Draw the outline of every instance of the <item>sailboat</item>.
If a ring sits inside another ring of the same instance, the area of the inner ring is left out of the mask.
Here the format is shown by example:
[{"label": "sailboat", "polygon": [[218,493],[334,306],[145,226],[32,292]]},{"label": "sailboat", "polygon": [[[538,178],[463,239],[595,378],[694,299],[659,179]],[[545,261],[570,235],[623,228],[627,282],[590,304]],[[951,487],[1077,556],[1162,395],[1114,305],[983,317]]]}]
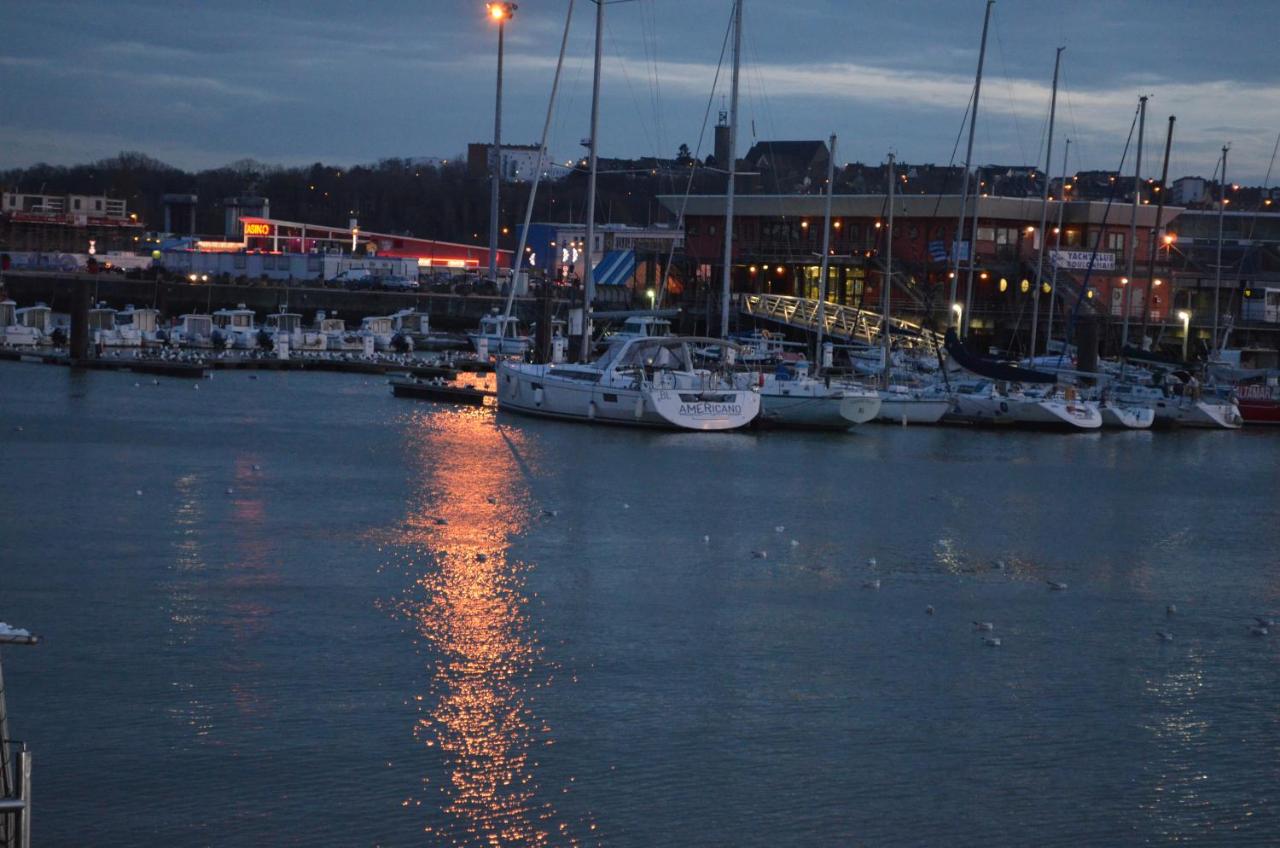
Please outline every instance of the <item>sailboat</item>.
[{"label": "sailboat", "polygon": [[[496,371],[498,410],[548,417],[596,423],[709,431],[735,429],[752,422],[760,411],[760,396],[754,387],[736,385],[734,374],[696,366],[694,350],[712,343],[722,345],[721,368],[730,367],[741,348],[730,342],[701,337],[655,336],[625,338],[609,347],[596,361],[573,364],[537,364],[500,360]],[[600,90],[599,85],[604,3],[596,3],[596,64],[592,103],[592,150],[590,158],[590,184],[594,186],[597,164],[595,145]],[[581,358],[585,359],[589,338],[592,268],[588,250],[586,304]],[[588,245],[594,212],[588,212]],[[509,312],[493,317],[512,321]]]}]

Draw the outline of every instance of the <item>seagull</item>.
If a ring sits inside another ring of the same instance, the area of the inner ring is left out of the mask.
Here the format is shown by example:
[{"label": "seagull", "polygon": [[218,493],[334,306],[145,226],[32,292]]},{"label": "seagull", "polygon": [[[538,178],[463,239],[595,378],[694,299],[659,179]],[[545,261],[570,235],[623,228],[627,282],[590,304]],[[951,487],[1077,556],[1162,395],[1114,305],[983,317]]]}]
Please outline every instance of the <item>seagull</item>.
[{"label": "seagull", "polygon": [[252,465],[252,470],[256,471],[260,470],[260,465],[256,464]]},{"label": "seagull", "polygon": [[797,547],[800,543],[796,539],[792,539],[789,544],[793,547]]},{"label": "seagull", "polygon": [[1166,616],[1174,616],[1177,612],[1177,608],[1175,604],[1169,604],[1166,608]]},{"label": "seagull", "polygon": [[867,582],[863,584],[863,588],[875,590],[879,590],[881,587],[881,580],[878,578]]},{"label": "seagull", "polygon": [[1256,625],[1251,625],[1248,631],[1250,635],[1257,636],[1266,636],[1269,634],[1269,630],[1266,626]]},{"label": "seagull", "polygon": [[142,496],[143,494],[143,490],[139,489],[135,491],[137,496]]},{"label": "seagull", "polygon": [[437,525],[447,525],[448,523],[446,519],[442,517],[436,517],[433,522]]},{"label": "seagull", "polygon": [[17,426],[16,428],[15,426],[15,431],[19,432],[23,432],[23,427],[21,426]]},{"label": "seagull", "polygon": [[710,541],[710,536],[708,535],[704,535],[703,538],[703,542],[705,543],[709,543]]},{"label": "seagull", "polygon": [[483,553],[476,553],[476,560],[480,562],[485,562],[488,558],[487,554]]},{"label": "seagull", "polygon": [[988,632],[994,630],[994,624],[991,622],[986,622],[974,621],[973,623],[975,631],[984,631]]},{"label": "seagull", "polygon": [[934,615],[935,611],[934,607],[932,605],[928,605],[925,610],[926,614],[931,616]]},{"label": "seagull", "polygon": [[229,495],[233,494],[233,489],[229,487],[226,490],[226,494]]},{"label": "seagull", "polygon": [[1005,562],[1001,559],[997,559],[992,562],[993,569],[994,568],[997,570],[1002,570],[1006,567]]},{"label": "seagull", "polygon": [[988,637],[983,640],[983,645],[990,647],[999,647],[1002,643],[1000,637]]},{"label": "seagull", "polygon": [[558,510],[550,510],[544,509],[541,513],[545,516],[553,517],[557,517],[559,513]]},{"label": "seagull", "polygon": [[628,510],[630,507],[629,503],[624,503],[623,502],[622,507],[624,510]]},{"label": "seagull", "polygon": [[197,384],[196,384],[192,387],[196,390],[199,390],[200,386]]},{"label": "seagull", "polygon": [[153,379],[152,381],[152,385],[159,385],[159,383],[158,379]]},{"label": "seagull", "polygon": [[753,558],[762,559],[767,559],[767,551],[763,550],[757,551],[752,551]]},{"label": "seagull", "polygon": [[1165,642],[1172,642],[1174,638],[1172,633],[1164,631],[1157,631],[1156,634],[1160,641]]},{"label": "seagull", "polygon": [[1051,580],[1046,580],[1047,583],[1051,590],[1058,591],[1066,590],[1068,587],[1067,583],[1058,582]]},{"label": "seagull", "polygon": [[498,502],[497,501],[496,497],[492,496],[488,496],[486,499],[488,503],[492,504],[496,504]]},{"label": "seagull", "polygon": [[1266,628],[1275,627],[1275,620],[1263,617],[1255,616],[1254,618],[1259,627]]},{"label": "seagull", "polygon": [[867,565],[873,567],[877,566],[877,561],[875,557],[870,557],[867,561]]},{"label": "seagull", "polygon": [[774,527],[776,533],[781,533],[785,530],[785,526],[783,525],[778,525]]}]

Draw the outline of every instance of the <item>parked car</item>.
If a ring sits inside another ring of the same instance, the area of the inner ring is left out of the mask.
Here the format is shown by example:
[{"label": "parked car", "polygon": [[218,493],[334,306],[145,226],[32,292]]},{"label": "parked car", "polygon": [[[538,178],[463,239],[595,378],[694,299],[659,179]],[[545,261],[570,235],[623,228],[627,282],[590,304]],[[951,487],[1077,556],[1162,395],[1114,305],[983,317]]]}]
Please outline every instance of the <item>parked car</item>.
[{"label": "parked car", "polygon": [[382,287],[389,290],[398,291],[415,291],[419,289],[420,285],[417,279],[391,276],[382,278],[381,283]]}]

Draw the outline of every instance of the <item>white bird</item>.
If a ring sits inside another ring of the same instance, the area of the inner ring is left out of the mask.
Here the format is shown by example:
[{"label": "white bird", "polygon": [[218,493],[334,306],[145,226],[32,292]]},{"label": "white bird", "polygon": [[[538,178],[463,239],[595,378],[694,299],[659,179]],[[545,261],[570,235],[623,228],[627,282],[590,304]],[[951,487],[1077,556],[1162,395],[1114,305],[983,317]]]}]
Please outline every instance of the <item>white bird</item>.
[{"label": "white bird", "polygon": [[988,637],[983,640],[984,645],[990,647],[999,647],[1002,643],[1000,637]]},{"label": "white bird", "polygon": [[704,535],[703,538],[703,542],[705,543],[709,543],[710,539],[710,535]]},{"label": "white bird", "polygon": [[984,631],[988,632],[994,630],[994,625],[992,622],[974,621],[973,623],[975,631]]},{"label": "white bird", "polygon": [[1066,590],[1069,586],[1065,583],[1051,580],[1046,581],[1051,590],[1058,591]]},{"label": "white bird", "polygon": [[229,495],[233,494],[233,489],[229,487],[226,490],[226,494]]},{"label": "white bird", "polygon": [[1177,612],[1177,608],[1175,604],[1169,604],[1166,608],[1166,616],[1174,616]]},{"label": "white bird", "polygon": [[867,561],[867,565],[873,567],[877,566],[877,559],[874,557],[870,557]]},{"label": "white bird", "polygon": [[447,525],[448,523],[446,519],[442,517],[436,517],[433,522],[437,525]]},{"label": "white bird", "polygon": [[260,470],[260,465],[256,464],[255,463],[252,467],[253,470],[256,471]]},{"label": "white bird", "polygon": [[1255,636],[1266,636],[1270,633],[1268,627],[1259,625],[1251,625],[1249,628],[1249,634]]},{"label": "white bird", "polygon": [[200,386],[197,384],[196,384],[192,387],[196,390],[199,390]]},{"label": "white bird", "polygon": [[1001,559],[997,559],[992,562],[993,569],[994,568],[997,570],[1003,570],[1006,566],[1005,562]]},{"label": "white bird", "polygon": [[785,530],[785,526],[783,525],[778,525],[774,527],[776,533],[781,533]]},{"label": "white bird", "polygon": [[753,558],[763,559],[767,559],[767,551],[763,550],[757,551],[752,551]]},{"label": "white bird", "polygon": [[142,496],[143,494],[143,490],[139,489],[135,491],[137,496]]},{"label": "white bird", "polygon": [[1255,621],[1256,621],[1259,627],[1268,628],[1275,626],[1275,620],[1269,618],[1254,616]]},{"label": "white bird", "polygon": [[621,507],[625,510],[629,509],[630,507],[629,503],[623,503]]},{"label": "white bird", "polygon": [[140,382],[135,382],[135,387],[140,387]]},{"label": "white bird", "polygon": [[875,590],[879,590],[882,584],[880,579],[878,578],[867,582],[863,584],[863,588]]},{"label": "white bird", "polygon": [[545,509],[541,512],[544,516],[557,517],[559,513],[558,510],[549,510]]},{"label": "white bird", "polygon": [[796,539],[792,539],[789,544],[793,547],[797,547],[800,543]]},{"label": "white bird", "polygon": [[478,553],[476,556],[476,560],[480,562],[485,562],[488,558],[487,554],[483,553]]},{"label": "white bird", "polygon": [[1173,638],[1173,634],[1165,631],[1157,631],[1156,634],[1160,641],[1165,642],[1172,642],[1174,637]]},{"label": "white bird", "polygon": [[934,615],[935,611],[934,607],[932,605],[928,605],[925,610],[926,614],[931,616]]},{"label": "white bird", "polygon": [[153,379],[152,382],[153,385],[159,385],[159,383],[158,379]]},{"label": "white bird", "polygon": [[495,496],[490,496],[486,498],[487,502],[491,504],[497,504],[497,500]]},{"label": "white bird", "polygon": [[22,426],[18,426],[14,429],[18,432],[23,432],[23,428]]}]

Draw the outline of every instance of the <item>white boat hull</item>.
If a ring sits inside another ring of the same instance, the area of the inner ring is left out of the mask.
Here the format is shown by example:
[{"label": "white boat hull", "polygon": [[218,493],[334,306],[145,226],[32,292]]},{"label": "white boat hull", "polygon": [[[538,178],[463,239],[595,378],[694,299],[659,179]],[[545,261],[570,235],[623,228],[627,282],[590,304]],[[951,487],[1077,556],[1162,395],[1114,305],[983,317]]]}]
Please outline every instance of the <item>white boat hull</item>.
[{"label": "white boat hull", "polygon": [[848,423],[857,424],[867,423],[873,420],[879,415],[882,405],[882,401],[878,395],[868,393],[864,394],[846,394],[841,400],[840,412],[842,416]]},{"label": "white boat hull", "polygon": [[541,416],[590,422],[673,429],[716,430],[736,429],[750,423],[760,411],[760,397],[756,392],[744,389],[724,390],[625,388],[556,376],[550,366],[499,362],[497,377],[498,410]]},{"label": "white boat hull", "polygon": [[1122,406],[1109,404],[1100,407],[1100,413],[1102,417],[1102,427],[1109,429],[1150,429],[1154,423],[1155,413],[1151,408],[1139,406]]},{"label": "white boat hull", "polygon": [[882,393],[880,408],[877,416],[878,420],[896,423],[923,424],[937,424],[951,407],[950,401],[940,399],[932,399],[895,396],[891,393]]},{"label": "white boat hull", "polygon": [[1043,400],[1024,400],[1010,403],[1010,414],[1015,423],[1024,425],[1075,430],[1096,430],[1102,428],[1102,416],[1097,406],[1089,402],[1052,399]]},{"label": "white boat hull", "polygon": [[468,333],[467,336],[476,352],[480,353],[480,341],[483,339],[487,341],[487,353],[492,355],[513,356],[522,356],[526,354],[530,346],[530,340],[526,337],[506,337],[500,338],[496,336],[476,333]]}]

